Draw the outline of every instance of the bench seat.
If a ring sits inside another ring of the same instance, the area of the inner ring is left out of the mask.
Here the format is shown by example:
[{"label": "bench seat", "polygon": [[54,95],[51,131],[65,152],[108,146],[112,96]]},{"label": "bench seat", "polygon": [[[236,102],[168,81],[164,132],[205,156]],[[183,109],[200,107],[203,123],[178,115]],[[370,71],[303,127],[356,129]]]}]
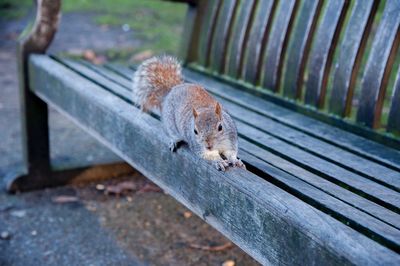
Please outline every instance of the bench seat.
[{"label": "bench seat", "polygon": [[239,139],[239,156],[246,164],[248,171],[237,169],[220,173],[184,148],[173,154],[168,150],[168,140],[163,131],[157,114],[144,114],[132,105],[130,79],[135,69],[118,65],[94,65],[85,61],[41,55],[32,55],[29,61],[29,84],[32,91],[46,102],[67,116],[137,169],[263,264],[312,264],[319,265],[342,264],[378,265],[385,264],[400,265],[400,151],[329,125],[280,106],[189,68],[183,70],[187,81],[204,85],[223,105],[230,112],[238,127]]}]

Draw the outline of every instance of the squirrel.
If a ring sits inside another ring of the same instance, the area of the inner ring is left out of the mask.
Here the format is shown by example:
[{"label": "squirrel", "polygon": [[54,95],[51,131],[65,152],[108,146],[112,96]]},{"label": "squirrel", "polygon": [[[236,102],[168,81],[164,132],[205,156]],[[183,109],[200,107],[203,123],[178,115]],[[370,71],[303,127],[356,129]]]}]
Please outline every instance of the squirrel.
[{"label": "squirrel", "polygon": [[153,57],[146,60],[140,64],[132,79],[133,101],[140,106],[141,110],[145,112],[153,110],[160,110],[161,114],[161,120],[166,132],[170,139],[170,149],[173,153],[183,144],[187,144],[192,152],[211,163],[217,169],[221,171],[225,171],[229,165],[245,169],[243,162],[237,157],[238,149],[238,139],[236,126],[232,118],[224,109],[221,104],[210,95],[201,85],[184,82],[182,74],[182,67],[175,57],[164,55],[165,56]]}]

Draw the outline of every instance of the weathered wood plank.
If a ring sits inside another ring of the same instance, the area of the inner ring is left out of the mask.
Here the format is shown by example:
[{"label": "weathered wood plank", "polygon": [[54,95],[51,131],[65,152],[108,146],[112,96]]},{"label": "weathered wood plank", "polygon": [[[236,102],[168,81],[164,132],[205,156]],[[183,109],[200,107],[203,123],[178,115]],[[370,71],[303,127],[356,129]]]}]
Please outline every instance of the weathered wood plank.
[{"label": "weathered wood plank", "polygon": [[293,0],[283,0],[279,1],[276,13],[276,18],[272,27],[269,40],[266,48],[265,57],[260,70],[264,72],[263,76],[263,87],[273,91],[278,91],[280,79],[282,69],[283,61],[289,35],[291,29],[299,1]]},{"label": "weathered wood plank", "polygon": [[367,139],[333,126],[324,123],[280,106],[260,98],[254,95],[236,89],[232,86],[208,77],[203,74],[188,69],[184,69],[184,74],[188,81],[202,84],[215,94],[228,99],[235,103],[255,112],[315,137],[323,140],[334,145],[350,151],[358,155],[380,163],[396,171],[400,171],[400,151]]},{"label": "weathered wood plank", "polygon": [[361,86],[361,92],[359,102],[359,108],[357,112],[357,122],[361,123],[369,127],[375,128],[379,126],[380,120],[386,88],[393,62],[395,52],[399,45],[400,41],[400,18],[399,14],[400,6],[400,1],[387,1],[383,12],[382,17],[374,38],[371,50],[362,79]]},{"label": "weathered wood plank", "polygon": [[234,23],[232,31],[232,39],[229,44],[227,59],[227,68],[228,66],[227,74],[232,77],[237,78],[240,72],[240,66],[242,62],[244,46],[248,39],[250,31],[249,32],[249,27],[251,21],[252,13],[256,6],[256,0],[248,0],[246,1],[240,1],[240,4],[238,8],[238,17]]},{"label": "weathered wood plank", "polygon": [[328,1],[323,14],[321,15],[322,19],[315,34],[315,40],[310,53],[308,75],[307,80],[305,85],[306,89],[305,96],[305,103],[319,108],[323,108],[325,100],[326,88],[328,80],[328,76],[332,61],[333,53],[335,50],[335,46],[338,40],[341,27],[343,23],[348,5],[348,1],[342,0],[337,0],[333,1]]},{"label": "weathered wood plank", "polygon": [[61,0],[56,0],[52,1],[48,0],[36,0],[36,17],[33,25],[29,25],[18,40],[17,49],[18,80],[21,117],[20,116],[21,135],[21,152],[23,169],[19,169],[17,173],[11,173],[6,177],[7,187],[9,191],[21,188],[22,182],[25,189],[30,188],[37,188],[46,184],[50,176],[51,171],[49,133],[48,122],[48,105],[29,91],[29,81],[27,64],[29,55],[33,53],[45,53],[53,39],[57,30],[61,15]]},{"label": "weathered wood plank", "polygon": [[[289,127],[281,124],[271,119],[261,115],[235,104],[228,99],[217,96],[217,98],[230,112],[232,116],[236,119],[254,127],[274,137],[284,141],[289,144],[300,148],[327,161],[334,163],[354,173],[376,181],[385,186],[390,187],[400,192],[400,171],[393,170],[337,147]],[[118,79],[117,75],[113,73],[108,73],[111,79]],[[130,84],[126,84],[129,90]]]},{"label": "weathered wood plank", "polygon": [[230,30],[235,19],[237,6],[239,0],[231,0],[229,1],[223,1],[216,25],[215,31],[218,32],[214,36],[212,43],[210,55],[210,68],[215,71],[222,73],[224,71],[227,46],[229,41],[230,35]]},{"label": "weathered wood plank", "polygon": [[345,30],[342,42],[338,45],[338,58],[333,71],[333,75],[332,92],[330,96],[329,108],[329,112],[336,114],[343,117],[350,114],[351,107],[357,74],[360,66],[362,55],[364,51],[368,34],[370,30],[376,9],[379,2],[371,0],[356,0],[352,9],[348,24]]},{"label": "weathered wood plank", "polygon": [[127,88],[120,85],[106,78],[99,75],[93,70],[83,65],[76,61],[69,59],[57,59],[61,62],[66,66],[77,71],[81,75],[87,78],[100,85],[100,86],[113,87],[113,93],[117,94],[117,95],[125,100],[130,102],[132,97],[131,93],[130,92]]},{"label": "weathered wood plank", "polygon": [[259,0],[252,25],[250,31],[249,39],[246,45],[245,52],[246,50],[246,58],[244,62],[243,70],[244,80],[251,83],[255,83],[257,78],[259,61],[261,57],[261,52],[263,39],[265,34],[268,34],[269,28],[272,21],[274,5],[274,1],[270,0]]},{"label": "weathered wood plank", "polygon": [[[97,73],[98,73],[103,77],[108,79],[116,83],[129,91],[131,91],[132,82],[131,79],[127,79],[123,77],[114,74],[116,73],[111,70],[106,68],[107,67],[95,65],[87,61],[81,60],[75,60],[75,62],[83,65]],[[59,61],[63,61],[63,58],[59,57],[54,57]],[[133,73],[131,73],[131,78],[133,75]]]},{"label": "weathered wood plank", "polygon": [[288,50],[286,56],[285,69],[283,75],[283,92],[284,96],[295,99],[300,96],[301,89],[303,82],[304,69],[306,60],[308,56],[308,53],[317,19],[322,5],[322,1],[306,1],[302,2],[297,18],[290,37]]},{"label": "weathered wood plank", "polygon": [[[397,252],[400,251],[400,230],[374,218],[362,211],[358,210],[351,206],[301,180],[290,174],[283,174],[276,176],[270,174],[272,167],[268,161],[264,160],[264,155],[262,151],[258,149],[258,154],[262,157],[254,157],[252,152],[258,147],[245,142],[241,142],[244,150],[241,154],[241,158],[251,165],[252,170],[254,166],[258,170],[257,173],[270,180],[274,179],[273,184],[275,181],[278,186],[283,186],[286,190],[315,207],[328,213],[332,216],[360,232],[366,235]],[[264,172],[264,175],[259,172]]]},{"label": "weathered wood plank", "polygon": [[400,134],[400,69],[399,67],[398,71],[393,91],[393,95],[392,97],[391,104],[388,121],[387,130],[390,131]]},{"label": "weathered wood plank", "polygon": [[[287,172],[292,174],[301,179],[344,201],[370,214],[375,217],[384,221],[400,229],[400,216],[370,201],[328,181],[304,169],[265,150],[263,150],[262,160],[266,160],[268,157],[268,163],[269,163]],[[257,113],[254,112],[249,114],[250,111],[235,105],[222,97],[216,96],[217,98],[231,114],[236,117],[246,117],[246,121],[262,130],[267,130],[271,135],[278,136],[278,138],[284,137],[288,142],[292,139],[296,140],[295,146],[297,146],[298,140],[302,141],[303,138],[310,138],[302,135],[302,132],[297,132],[298,136],[289,135],[285,136],[286,132],[294,131],[296,130],[285,126],[283,130],[279,130],[283,125],[277,124],[274,120],[266,119]],[[327,146],[325,152],[333,149],[340,157],[340,153],[347,151],[337,151],[336,148],[326,143]],[[247,149],[248,152],[254,154],[254,150],[262,150],[261,148],[252,144],[251,149]],[[370,164],[375,165],[374,162],[367,161],[364,159],[355,157],[355,161],[361,160],[364,164],[368,165]],[[120,75],[124,78],[131,76],[130,72],[128,76]],[[308,146],[312,146],[316,144],[312,143],[308,145]],[[247,142],[241,138],[241,142]],[[307,149],[307,145],[302,147]],[[276,130],[268,130],[270,129],[278,129]],[[400,172],[396,172],[398,176]],[[382,166],[377,165],[378,168]]]},{"label": "weathered wood plank", "polygon": [[[336,198],[372,216],[377,219],[389,224],[398,229],[400,229],[400,215],[385,208],[356,194],[351,192],[344,188],[334,184],[278,156],[240,137],[239,142],[239,146],[241,150],[241,159],[245,159],[247,163],[249,161],[243,156],[243,152],[246,152],[273,166],[278,168],[307,183]],[[295,187],[292,189],[300,189],[300,187],[293,186]],[[341,213],[340,209],[336,211]],[[314,199],[318,201],[318,197]]]},{"label": "weathered wood plank", "polygon": [[214,33],[215,25],[222,0],[214,0],[210,1],[201,1],[201,5],[202,4],[206,5],[205,9],[208,11],[204,13],[199,15],[205,16],[201,18],[202,24],[199,40],[199,49],[198,56],[196,57],[198,61],[202,66],[206,66],[208,63],[211,46]]},{"label": "weathered wood plank", "polygon": [[[153,130],[159,127],[159,122],[147,115],[143,114],[124,101],[48,58],[48,57],[32,57],[30,69],[31,87],[39,96],[73,119],[77,123],[117,153],[123,158],[212,225],[231,239],[263,264],[363,264],[400,264],[400,257],[392,251],[367,238],[325,214],[309,206],[286,192],[248,172],[239,169],[224,173],[218,172],[183,148],[175,154],[171,154],[168,149],[168,141],[164,135]],[[279,175],[279,170],[273,169],[275,175]]]}]

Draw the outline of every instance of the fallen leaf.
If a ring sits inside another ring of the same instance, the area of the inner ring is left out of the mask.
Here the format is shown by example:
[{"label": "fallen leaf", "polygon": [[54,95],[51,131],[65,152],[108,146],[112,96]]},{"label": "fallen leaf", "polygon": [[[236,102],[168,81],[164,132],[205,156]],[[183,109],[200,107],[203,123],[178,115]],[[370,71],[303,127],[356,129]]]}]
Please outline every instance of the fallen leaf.
[{"label": "fallen leaf", "polygon": [[89,61],[93,61],[96,57],[96,55],[94,51],[92,50],[85,50],[83,53],[83,58]]},{"label": "fallen leaf", "polygon": [[183,216],[187,219],[191,217],[192,217],[192,213],[188,211],[185,211],[183,214]]},{"label": "fallen leaf", "polygon": [[228,242],[222,245],[216,246],[206,246],[194,244],[189,244],[189,247],[196,249],[198,249],[208,251],[212,251],[216,252],[225,250],[230,248],[234,246],[233,245],[231,242]]},{"label": "fallen leaf", "polygon": [[235,261],[231,260],[228,260],[224,262],[223,261],[222,266],[235,266]]},{"label": "fallen leaf", "polygon": [[62,204],[67,203],[77,202],[79,200],[76,196],[60,195],[62,196],[57,196],[52,198],[52,200],[54,203],[58,203]]},{"label": "fallen leaf", "polygon": [[96,187],[96,189],[101,191],[105,190],[105,186],[102,184],[97,184]]},{"label": "fallen leaf", "polygon": [[143,186],[143,187],[138,190],[138,193],[153,192],[162,192],[163,190],[159,187],[157,185],[150,183],[148,183]]},{"label": "fallen leaf", "polygon": [[153,56],[154,54],[155,53],[151,50],[145,50],[141,52],[136,54],[132,57],[130,61],[137,61],[135,62],[139,61],[140,62],[145,60]]},{"label": "fallen leaf", "polygon": [[114,194],[119,195],[129,191],[135,191],[137,188],[137,186],[134,182],[130,181],[125,181],[114,185],[110,185],[106,186],[105,191],[108,194]]}]

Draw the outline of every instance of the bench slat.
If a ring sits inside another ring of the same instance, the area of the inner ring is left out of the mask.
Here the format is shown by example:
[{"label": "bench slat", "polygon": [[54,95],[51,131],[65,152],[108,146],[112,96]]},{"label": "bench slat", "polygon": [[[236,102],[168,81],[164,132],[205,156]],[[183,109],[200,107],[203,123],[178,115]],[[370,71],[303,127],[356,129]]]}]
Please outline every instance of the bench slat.
[{"label": "bench slat", "polygon": [[292,30],[287,53],[286,56],[286,62],[284,67],[283,80],[283,92],[284,96],[295,99],[300,96],[300,91],[303,81],[304,68],[307,57],[307,55],[312,38],[316,22],[322,5],[322,1],[317,0],[315,1],[306,1],[302,2],[300,9],[296,17],[295,24]]},{"label": "bench slat", "polygon": [[345,0],[332,0],[328,2],[322,15],[320,23],[314,37],[314,43],[313,43],[308,64],[308,75],[305,87],[306,88],[305,95],[305,103],[319,108],[323,108],[325,100],[326,88],[328,80],[328,76],[331,66],[333,54],[346,13],[348,4]]},{"label": "bench slat", "polygon": [[342,117],[347,116],[350,114],[351,107],[357,74],[361,63],[361,58],[366,45],[367,37],[371,27],[375,12],[377,8],[378,1],[368,0],[356,0],[352,9],[350,18],[344,33],[343,40],[338,46],[338,58],[334,68],[333,74],[332,91],[330,96],[329,111]]},{"label": "bench slat", "polygon": [[194,33],[196,34],[200,34],[199,39],[199,50],[198,54],[197,59],[202,65],[206,65],[209,57],[211,46],[211,42],[213,37],[215,25],[222,0],[214,0],[212,1],[200,1],[202,5],[206,5],[205,9],[208,12],[203,13],[204,17],[203,22],[200,33]]},{"label": "bench slat", "polygon": [[[234,87],[225,83],[214,80],[216,79],[206,77],[202,74],[189,69],[184,69],[184,74],[187,79],[194,82],[201,80],[206,87],[215,94],[227,98],[236,103],[262,115],[315,137],[364,157],[382,164],[397,171],[400,171],[400,151],[372,141],[330,125],[324,123],[306,116],[287,109],[248,93],[234,89]],[[251,102],[251,107],[247,104]]]},{"label": "bench slat", "polygon": [[[292,165],[288,162],[284,163],[283,159],[264,150],[259,147],[249,143],[241,138],[241,143],[245,143],[244,147],[240,146],[247,152],[253,154],[258,150],[258,154],[263,150],[261,157],[269,163],[279,161],[279,168],[288,171],[292,171],[292,174],[304,180],[304,173],[306,182],[309,182],[320,189],[322,185],[322,190],[329,194],[336,192],[336,197],[347,199],[349,204],[361,206],[364,211],[371,211],[378,217],[385,220],[400,229],[400,216],[374,204],[355,195],[350,196],[343,191],[347,191],[328,182],[320,178],[313,174],[303,170],[299,167],[295,165]],[[269,122],[264,122],[262,117],[253,117],[251,113],[247,112],[241,112],[238,117],[246,117],[246,120],[255,125],[259,122],[263,125],[271,127],[278,131],[278,134],[284,134],[285,130],[279,131],[279,125],[269,125]],[[362,225],[368,227],[369,222],[367,221],[372,218],[363,218],[364,214],[360,213],[361,216],[357,218],[351,217],[352,212],[357,212],[357,210],[351,210],[347,214],[348,219],[354,219]],[[218,99],[233,115],[237,115],[237,107],[236,107],[225,100],[218,98]],[[248,136],[249,126],[239,122],[239,132],[240,136]],[[388,234],[383,232],[380,233],[390,238],[396,235],[396,229],[394,232],[390,227],[386,230],[393,233]],[[376,225],[376,222],[372,222],[375,229],[374,231],[379,232],[380,228],[385,228],[386,224]],[[339,213],[338,210],[346,208],[344,206],[336,208],[342,204],[336,203],[332,205],[328,204]],[[291,187],[295,188],[300,186],[288,184]],[[391,243],[396,243],[396,240],[392,238]],[[363,219],[367,219],[366,225],[364,225]],[[336,199],[331,199],[330,202],[335,202]],[[301,139],[301,137],[295,137],[295,139]],[[245,128],[244,132],[240,125]],[[297,176],[302,173],[302,177]],[[315,199],[319,202],[319,198]],[[379,169],[384,172],[384,169]]]},{"label": "bench slat", "polygon": [[249,36],[249,31],[248,29],[251,24],[251,18],[256,7],[256,0],[248,0],[246,1],[240,1],[238,13],[238,17],[234,23],[232,33],[233,35],[229,43],[229,46],[227,58],[227,63],[226,63],[228,67],[227,71],[228,75],[232,77],[237,78],[240,72],[240,68],[242,63],[244,45],[247,41]]},{"label": "bench slat", "polygon": [[[367,212],[376,217],[398,228],[400,228],[400,216],[382,207],[343,188],[323,179],[312,173],[307,171],[302,168],[271,153],[265,150],[263,150],[263,160],[266,160],[273,165],[288,172],[305,181],[321,189],[327,193],[332,194],[336,197],[362,210]],[[265,118],[260,116],[255,113],[249,115],[249,112],[244,108],[239,108],[239,106],[235,106],[225,99],[217,96],[217,99],[229,110],[232,115],[237,115],[237,110],[242,109],[239,113],[239,117],[243,117],[243,114],[251,124],[258,125],[262,124],[264,130],[266,127],[275,128],[281,126],[272,121],[264,122]],[[252,145],[251,149],[246,149],[250,153],[254,153],[255,150],[262,150],[259,146]],[[285,135],[284,131],[293,131],[293,129],[287,128],[276,133],[279,135]],[[133,74],[129,73],[126,77],[122,73],[121,77],[128,78]],[[240,137],[240,141],[248,144],[250,143]],[[118,70],[116,74],[110,73],[113,76],[118,74]],[[366,165],[372,162],[364,162]],[[302,139],[302,136],[297,139]],[[325,150],[329,150],[331,147]]]},{"label": "bench slat", "polygon": [[[69,117],[113,150],[128,162],[209,223],[231,239],[262,264],[292,264],[300,261],[306,264],[375,264],[400,263],[400,257],[392,251],[371,240],[279,188],[247,171],[237,170],[224,173],[218,172],[183,148],[174,154],[170,153],[165,135],[153,130],[160,126],[158,121],[148,115],[143,114],[123,100],[45,56],[33,56],[30,61],[30,87],[35,93]],[[275,175],[285,174],[277,169],[271,169]]]},{"label": "bench slat", "polygon": [[290,174],[270,175],[271,171],[271,165],[263,160],[264,156],[263,152],[259,152],[261,157],[256,158],[246,151],[254,150],[252,146],[247,146],[246,143],[241,142],[246,150],[241,153],[242,158],[253,167],[265,172],[265,178],[269,179],[273,178],[277,183],[282,185],[288,191],[315,207],[325,212],[353,228],[363,233],[398,252],[400,251],[400,230],[384,223],[374,218],[362,211],[356,209],[350,205],[347,204],[303,181]]},{"label": "bench slat", "polygon": [[[274,137],[282,140],[289,144],[300,148],[322,158],[327,161],[332,162],[350,171],[378,181],[382,184],[400,191],[400,186],[399,171],[395,171],[339,148],[312,137],[302,132],[297,131],[268,118],[236,105],[224,98],[216,97],[220,102],[229,109],[231,113],[238,121],[251,121],[250,124]],[[111,73],[106,73],[107,77],[113,80],[118,80],[122,78],[115,74]],[[125,87],[130,88],[130,81],[125,79]],[[91,67],[100,68],[93,65]]]},{"label": "bench slat", "polygon": [[283,0],[279,1],[276,13],[276,18],[272,27],[268,43],[266,49],[264,60],[261,69],[264,73],[263,86],[267,89],[274,91],[278,90],[281,74],[284,55],[287,44],[289,32],[295,16],[299,1],[293,0]]},{"label": "bench slat", "polygon": [[400,7],[400,1],[387,1],[383,12],[382,17],[372,44],[371,50],[364,73],[361,84],[361,92],[359,100],[359,106],[356,121],[370,127],[375,128],[379,126],[386,88],[392,64],[391,62],[394,58],[395,51],[399,44],[400,40],[400,32],[399,28],[400,24],[400,17],[399,13]]},{"label": "bench slat", "polygon": [[243,69],[243,79],[251,83],[255,83],[256,81],[258,70],[258,63],[260,59],[262,46],[262,42],[266,33],[267,35],[269,31],[269,26],[272,20],[273,15],[272,15],[274,7],[274,0],[259,0],[258,3],[253,22],[251,26],[249,38],[245,48],[246,54]]},{"label": "bench slat", "polygon": [[228,41],[230,37],[230,29],[236,16],[235,11],[237,7],[239,0],[231,0],[229,1],[223,1],[221,8],[215,28],[216,33],[212,42],[210,57],[210,68],[218,72],[223,72],[225,65],[226,52]]},{"label": "bench slat", "polygon": [[389,114],[388,123],[388,130],[400,134],[400,66],[397,73],[397,75],[396,80],[393,91],[392,101]]}]

